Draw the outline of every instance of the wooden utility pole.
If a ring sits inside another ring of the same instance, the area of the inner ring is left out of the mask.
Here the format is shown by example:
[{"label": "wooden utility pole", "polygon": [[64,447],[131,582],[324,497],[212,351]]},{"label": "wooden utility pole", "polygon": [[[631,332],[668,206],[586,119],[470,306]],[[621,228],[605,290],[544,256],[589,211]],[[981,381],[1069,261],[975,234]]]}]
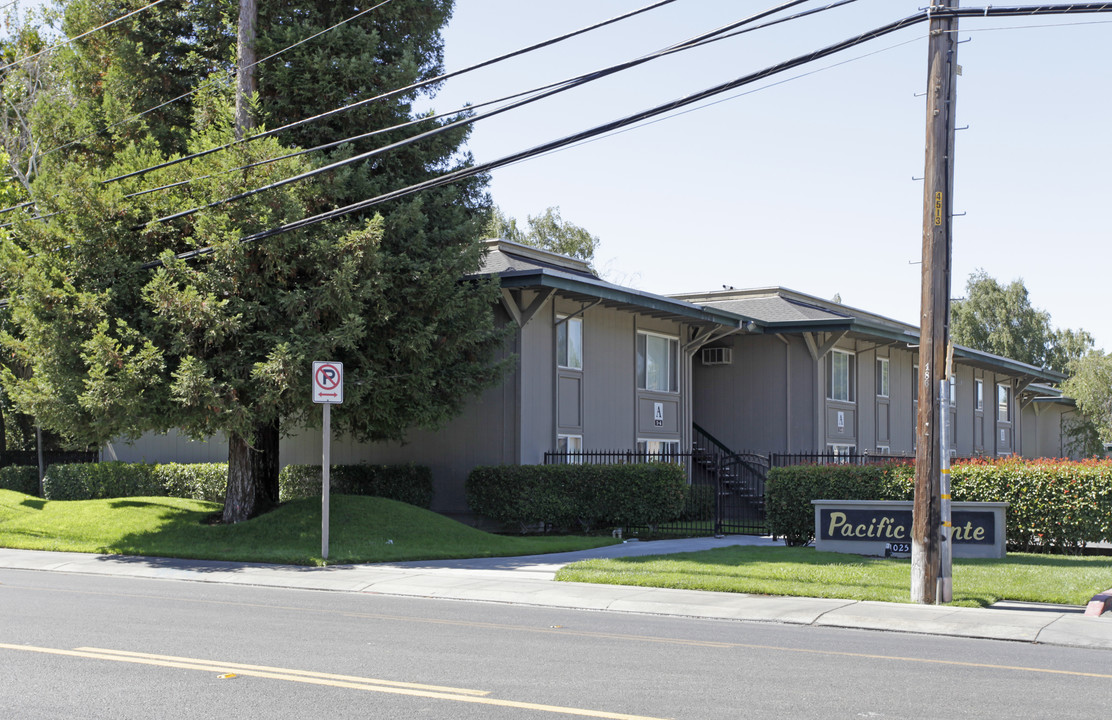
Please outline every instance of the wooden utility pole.
[{"label": "wooden utility pole", "polygon": [[[949,334],[952,199],[955,114],[956,39],[957,17],[932,17],[930,23],[922,262],[919,398],[916,430],[917,434],[912,541],[911,598],[913,602],[932,604],[937,602],[939,593],[941,500],[940,495],[940,382],[944,375]],[[931,0],[930,10],[957,9],[958,0],[947,6],[943,0]]]},{"label": "wooden utility pole", "polygon": [[255,126],[250,110],[250,100],[257,90],[255,75],[256,51],[256,23],[257,13],[256,0],[240,0],[239,4],[237,80],[235,118],[235,138],[242,140],[248,130]]}]

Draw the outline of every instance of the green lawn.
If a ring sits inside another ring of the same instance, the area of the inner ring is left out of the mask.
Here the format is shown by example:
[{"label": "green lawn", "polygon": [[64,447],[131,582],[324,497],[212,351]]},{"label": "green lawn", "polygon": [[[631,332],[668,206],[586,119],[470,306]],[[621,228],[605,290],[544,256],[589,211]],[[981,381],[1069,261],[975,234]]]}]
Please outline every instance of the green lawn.
[{"label": "green lawn", "polygon": [[[122,498],[85,501],[49,501],[7,490],[0,490],[0,546],[11,548],[316,565],[321,564],[321,504],[319,498],[288,502],[266,515],[235,525],[209,525],[207,520],[222,509],[218,503],[163,497]],[[483,532],[437,514],[404,503],[373,497],[337,495],[331,500],[329,564],[378,562],[429,559],[512,556],[578,550],[613,544],[613,538],[573,536],[509,537]]]},{"label": "green lawn", "polygon": [[[821,553],[811,548],[737,546],[693,553],[584,561],[565,567],[557,575],[558,580],[580,582],[721,591],[756,594],[909,602],[910,588],[910,560],[871,558],[835,553]],[[1112,588],[1112,557],[1083,557],[1054,555],[1010,554],[1003,560],[955,560],[953,572],[954,605],[986,607],[1002,599],[1084,605],[1096,594]]]}]

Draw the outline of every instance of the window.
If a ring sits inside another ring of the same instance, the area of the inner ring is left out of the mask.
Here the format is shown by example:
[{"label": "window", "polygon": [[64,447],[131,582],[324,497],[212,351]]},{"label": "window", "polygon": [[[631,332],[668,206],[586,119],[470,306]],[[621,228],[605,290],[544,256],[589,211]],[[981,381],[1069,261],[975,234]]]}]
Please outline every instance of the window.
[{"label": "window", "polygon": [[949,390],[949,397],[948,401],[951,407],[955,406],[957,401],[956,386],[956,375],[951,375],[948,382]]},{"label": "window", "polygon": [[890,393],[890,360],[887,358],[877,358],[876,363],[876,393],[878,397],[889,397]]},{"label": "window", "polygon": [[919,397],[919,384],[920,378],[918,365],[913,365],[913,372],[912,395],[914,403],[918,403]]},{"label": "window", "polygon": [[890,446],[876,446],[876,455],[886,456],[891,455],[891,451]]},{"label": "window", "polygon": [[834,464],[842,464],[850,462],[850,458],[856,454],[856,446],[848,444],[827,444],[828,453],[831,457]]},{"label": "window", "polygon": [[639,454],[644,454],[649,461],[658,461],[667,460],[675,462],[679,460],[676,456],[679,452],[679,441],[647,440],[639,440],[637,443],[637,450]]},{"label": "window", "polygon": [[1010,388],[1004,384],[999,384],[997,388],[998,402],[997,400],[998,410],[998,422],[1010,422]]},{"label": "window", "polygon": [[577,464],[582,462],[582,436],[566,435],[559,435],[557,441],[557,452],[565,456],[565,462],[570,463]]},{"label": "window", "polygon": [[835,350],[831,352],[829,365],[830,371],[828,380],[829,390],[828,398],[832,400],[855,402],[854,371],[854,354],[842,351]]},{"label": "window", "polygon": [[678,392],[678,339],[667,336],[638,332],[636,340],[637,385],[639,389],[662,392]]},{"label": "window", "polygon": [[560,367],[582,369],[583,355],[582,318],[572,318],[558,317],[558,323],[556,327],[557,337],[557,362]]},{"label": "window", "polygon": [[983,380],[977,379],[975,382],[975,411],[983,411],[984,407],[984,385]]}]

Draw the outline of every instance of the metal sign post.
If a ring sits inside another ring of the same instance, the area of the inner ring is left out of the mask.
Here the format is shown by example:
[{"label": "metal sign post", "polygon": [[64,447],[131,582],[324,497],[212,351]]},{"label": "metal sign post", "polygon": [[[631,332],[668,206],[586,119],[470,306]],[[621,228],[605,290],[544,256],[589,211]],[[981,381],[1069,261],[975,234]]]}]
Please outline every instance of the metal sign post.
[{"label": "metal sign post", "polygon": [[323,405],[322,444],[322,560],[328,560],[330,509],[330,409],[332,404],[343,404],[343,364],[338,362],[315,361],[312,367],[312,401]]},{"label": "metal sign post", "polygon": [[940,395],[941,424],[940,451],[940,508],[941,512],[940,525],[940,568],[938,576],[936,601],[940,603],[952,602],[952,570],[953,536],[951,516],[950,461],[950,424],[949,379],[948,374],[941,380]]}]

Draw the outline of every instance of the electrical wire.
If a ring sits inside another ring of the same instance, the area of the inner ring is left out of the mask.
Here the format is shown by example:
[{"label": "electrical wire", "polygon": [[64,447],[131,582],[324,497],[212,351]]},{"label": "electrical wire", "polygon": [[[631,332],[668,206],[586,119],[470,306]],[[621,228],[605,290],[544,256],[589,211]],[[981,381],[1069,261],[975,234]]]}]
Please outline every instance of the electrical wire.
[{"label": "electrical wire", "polygon": [[153,0],[155,1],[76,36],[64,40],[48,47],[34,54],[24,57],[0,67],[0,72],[4,71],[24,63],[39,56],[106,28],[150,8],[158,5],[166,0]]},{"label": "electrical wire", "polygon": [[[921,40],[926,36],[917,37],[874,51],[776,81],[763,86],[722,98],[632,126],[587,139],[575,144],[554,149],[534,157],[544,157],[592,143],[673,119],[746,96],[760,92],[879,54],[890,51]],[[521,160],[513,165],[525,161]]]},{"label": "electrical wire", "polygon": [[931,8],[930,16],[943,18],[1021,16],[1072,14],[1108,12],[1112,11],[1112,2],[1090,2],[1088,3],[1078,3],[1043,5],[997,6],[975,7],[947,7]]},{"label": "electrical wire", "polygon": [[[191,96],[208,86],[220,83],[229,83],[236,75],[238,68],[234,68],[228,71],[228,77],[218,78],[211,78],[201,83],[193,89],[178,96],[80,137],[42,152],[39,156],[44,156],[71,147],[88,139],[124,124],[140,119],[157,110]],[[250,64],[243,69],[249,69],[276,57],[379,8],[394,0],[384,0],[371,7],[361,11],[325,29],[313,34]]]},{"label": "electrical wire", "polygon": [[306,124],[324,119],[396,95],[420,89],[510,58],[540,49],[670,3],[677,0],[658,0],[657,2],[594,24],[463,68],[399,88],[306,118],[220,146],[152,166],[144,169],[106,180],[105,183],[114,182],[229,149],[240,144],[264,138]]},{"label": "electrical wire", "polygon": [[[221,82],[228,83],[235,75],[238,70],[234,69],[229,72],[229,77],[210,79],[203,82],[197,87],[185,93],[147,109],[137,114],[111,124],[63,144],[39,153],[40,157],[78,144],[90,138],[119,126],[143,117],[148,114],[194,94],[207,86]],[[326,33],[358,18],[389,3],[394,0],[382,0],[384,1],[359,12],[325,29],[313,34],[250,64],[245,68],[250,68],[272,59]],[[14,206],[0,209],[0,214],[35,204],[34,200]],[[125,197],[133,197],[143,193],[134,193]],[[166,187],[171,187],[186,183],[182,182]],[[53,214],[41,217],[52,217]],[[0,225],[1,228],[9,225]]]},{"label": "electrical wire", "polygon": [[[241,243],[255,242],[340,217],[421,191],[443,186],[530,158],[641,122],[763,79],[928,20],[926,13],[918,13],[856,36],[704,90],[599,126],[485,163],[455,171],[429,180],[243,237]],[[215,250],[211,246],[175,255],[177,259],[188,260],[210,254]],[[142,265],[145,270],[163,265],[159,259]]]},{"label": "electrical wire", "polygon": [[[563,81],[551,89],[479,115],[470,116],[409,137],[403,140],[373,149],[269,184],[175,213],[150,220],[147,224],[167,222],[227,203],[245,199],[254,195],[313,177],[338,168],[364,161],[390,151],[476,122],[540,100],[664,56],[699,46],[713,40],[714,36],[743,25],[750,24],[776,13],[809,0],[790,0],[774,7],[649,55]],[[823,9],[841,6],[854,0],[841,0]]]},{"label": "electrical wire", "polygon": [[[250,163],[226,170],[216,175],[205,175],[135,192],[124,196],[129,199],[158,191],[182,186],[193,182],[249,169],[367,139],[385,133],[399,130],[429,121],[457,116],[462,113],[540,92],[592,77],[592,72],[480,103],[468,105],[454,110],[426,116],[369,132],[263,160]],[[643,57],[639,61],[646,61],[684,50],[690,49],[736,36],[852,3],[858,0],[838,0],[821,7],[812,9],[726,34],[716,35],[751,20],[735,22]],[[797,0],[779,8],[784,10],[788,6],[799,4],[809,0]],[[617,68],[621,66],[612,66],[604,70]]]}]

